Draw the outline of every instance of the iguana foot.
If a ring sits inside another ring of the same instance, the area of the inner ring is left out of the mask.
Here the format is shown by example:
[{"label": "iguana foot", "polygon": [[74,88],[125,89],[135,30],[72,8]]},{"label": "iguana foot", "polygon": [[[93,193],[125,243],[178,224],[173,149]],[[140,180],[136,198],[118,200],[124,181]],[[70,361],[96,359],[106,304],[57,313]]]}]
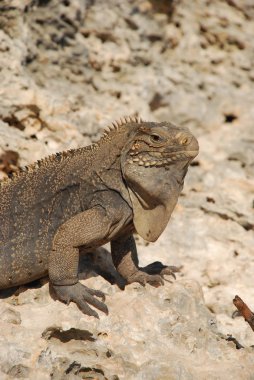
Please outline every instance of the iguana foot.
[{"label": "iguana foot", "polygon": [[145,267],[139,269],[142,271],[143,271],[148,274],[153,275],[159,275],[163,277],[165,275],[170,275],[174,277],[175,280],[176,278],[175,273],[180,272],[181,268],[182,267],[171,266],[167,266],[158,261],[155,262],[150,264]]},{"label": "iguana foot", "polygon": [[163,265],[162,263],[157,261],[157,262],[152,263],[143,268],[139,268],[139,270],[132,275],[127,278],[127,283],[131,284],[129,283],[137,282],[144,286],[147,282],[151,285],[156,287],[160,286],[164,284],[163,277],[165,275],[170,275],[176,278],[175,273],[180,271],[181,267]]},{"label": "iguana foot", "polygon": [[129,284],[135,282],[137,282],[144,286],[145,286],[146,282],[155,287],[158,287],[164,284],[164,283],[163,279],[161,275],[151,275],[140,270],[139,270],[127,278],[127,283]]},{"label": "iguana foot", "polygon": [[60,300],[68,304],[71,302],[75,302],[82,312],[90,316],[93,316],[99,319],[97,312],[90,308],[88,304],[93,306],[107,314],[108,314],[108,309],[106,305],[102,302],[96,299],[94,296],[99,297],[105,300],[105,296],[103,292],[97,290],[91,289],[85,286],[80,283],[77,283],[73,285],[53,285],[54,291],[55,289],[56,294]]}]

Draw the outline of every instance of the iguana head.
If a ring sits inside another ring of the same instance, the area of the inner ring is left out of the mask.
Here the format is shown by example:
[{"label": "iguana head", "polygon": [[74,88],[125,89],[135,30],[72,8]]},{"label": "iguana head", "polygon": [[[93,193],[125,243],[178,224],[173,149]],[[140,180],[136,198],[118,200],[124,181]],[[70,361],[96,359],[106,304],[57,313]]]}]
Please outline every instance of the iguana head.
[{"label": "iguana head", "polygon": [[137,231],[143,238],[149,241],[155,241],[165,229],[183,186],[183,182],[190,162],[197,156],[199,148],[197,140],[188,129],[179,127],[167,122],[158,123],[152,122],[139,122],[132,130],[127,143],[122,151],[121,160],[121,167],[122,173],[128,188],[133,207],[134,217],[134,224]]}]

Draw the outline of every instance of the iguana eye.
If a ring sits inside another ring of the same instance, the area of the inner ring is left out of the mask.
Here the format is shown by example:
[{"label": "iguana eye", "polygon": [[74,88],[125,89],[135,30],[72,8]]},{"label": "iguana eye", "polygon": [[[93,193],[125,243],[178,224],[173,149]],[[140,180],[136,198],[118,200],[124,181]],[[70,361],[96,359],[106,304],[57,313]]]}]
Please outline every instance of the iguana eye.
[{"label": "iguana eye", "polygon": [[152,134],[151,136],[150,134],[150,138],[152,142],[154,142],[158,143],[163,141],[164,140],[160,135],[156,134]]}]

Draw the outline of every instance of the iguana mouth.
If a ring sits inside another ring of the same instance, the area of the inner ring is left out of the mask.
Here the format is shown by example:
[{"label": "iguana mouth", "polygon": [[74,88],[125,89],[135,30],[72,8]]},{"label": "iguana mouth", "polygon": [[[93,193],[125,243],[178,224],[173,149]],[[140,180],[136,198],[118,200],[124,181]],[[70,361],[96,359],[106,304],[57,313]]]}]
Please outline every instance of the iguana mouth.
[{"label": "iguana mouth", "polygon": [[143,154],[141,153],[130,158],[126,161],[130,164],[135,164],[135,163],[140,166],[150,167],[153,166],[167,166],[177,161],[183,161],[187,159],[191,159],[195,158],[198,153],[197,149],[192,151],[181,151],[172,153],[168,153],[164,154],[162,153],[158,156],[156,157],[149,154]]}]

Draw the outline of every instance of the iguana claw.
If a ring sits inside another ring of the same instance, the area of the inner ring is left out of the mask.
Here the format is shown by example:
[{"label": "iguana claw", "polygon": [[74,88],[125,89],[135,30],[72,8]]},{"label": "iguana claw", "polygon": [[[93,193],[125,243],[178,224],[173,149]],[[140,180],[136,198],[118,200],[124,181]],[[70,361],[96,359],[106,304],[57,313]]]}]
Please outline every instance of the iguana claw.
[{"label": "iguana claw", "polygon": [[162,276],[158,275],[151,275],[140,270],[128,277],[127,281],[129,284],[135,282],[137,282],[144,286],[145,286],[146,282],[155,287],[158,287],[164,284],[164,282]]},{"label": "iguana claw", "polygon": [[77,283],[73,285],[53,285],[54,291],[55,289],[56,294],[60,300],[68,304],[72,301],[73,303],[74,301],[83,313],[94,317],[99,319],[97,312],[90,308],[89,304],[104,312],[106,314],[108,314],[108,309],[106,305],[102,302],[96,299],[94,296],[99,297],[105,300],[105,296],[104,293],[98,290],[91,289],[85,286],[80,283]]},{"label": "iguana claw", "polygon": [[165,275],[171,275],[175,280],[176,278],[175,273],[180,272],[181,268],[182,267],[171,266],[167,266],[158,261],[155,262],[150,264],[145,267],[139,269],[142,271],[151,275],[155,275],[155,274],[159,275],[163,277]]},{"label": "iguana claw", "polygon": [[163,265],[162,263],[157,261],[148,265],[145,267],[141,268],[127,278],[127,283],[131,284],[129,283],[137,282],[144,286],[145,286],[146,282],[155,287],[158,287],[164,284],[164,275],[170,275],[176,279],[175,272],[179,272],[181,268],[180,267],[170,266]]}]

